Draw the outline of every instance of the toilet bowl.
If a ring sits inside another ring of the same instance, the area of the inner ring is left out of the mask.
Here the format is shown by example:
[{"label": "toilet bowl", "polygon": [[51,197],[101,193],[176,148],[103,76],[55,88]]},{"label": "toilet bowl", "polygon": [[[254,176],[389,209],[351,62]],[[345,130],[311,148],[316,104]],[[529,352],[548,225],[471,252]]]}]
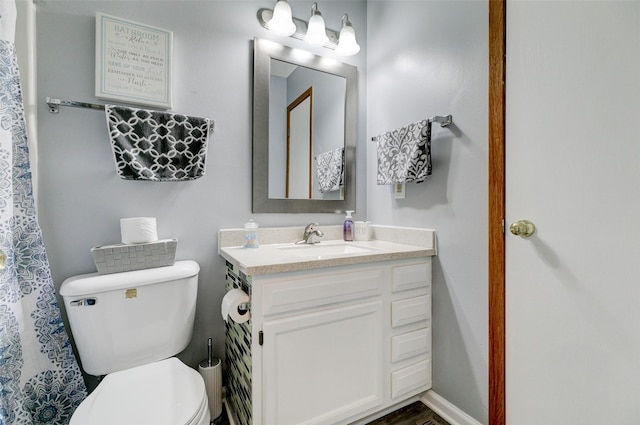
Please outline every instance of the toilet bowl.
[{"label": "toilet bowl", "polygon": [[161,361],[117,372],[107,375],[93,392],[84,400],[73,414],[70,425],[134,425],[208,425],[210,419],[204,382],[199,374],[176,358],[170,358]]}]

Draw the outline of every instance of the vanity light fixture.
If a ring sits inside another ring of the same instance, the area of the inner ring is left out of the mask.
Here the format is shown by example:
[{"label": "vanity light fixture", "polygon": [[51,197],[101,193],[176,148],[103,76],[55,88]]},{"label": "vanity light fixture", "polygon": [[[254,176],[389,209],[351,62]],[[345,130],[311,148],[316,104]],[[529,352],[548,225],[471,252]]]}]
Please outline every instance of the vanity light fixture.
[{"label": "vanity light fixture", "polygon": [[293,21],[291,8],[286,0],[278,0],[275,5],[270,21],[268,23],[268,29],[281,36],[292,36],[296,31],[296,26]]},{"label": "vanity light fixture", "polygon": [[[353,55],[359,52],[360,48],[356,41],[355,32],[346,13],[342,18],[342,27],[340,32],[326,28],[324,24],[324,20],[318,8],[317,3],[313,3],[312,12],[309,22],[292,17],[290,5],[285,0],[278,0],[273,11],[268,9],[258,9],[257,18],[261,26],[282,36],[289,36],[296,39],[305,41],[311,45],[317,46],[321,45],[328,49],[335,50],[338,55],[347,56]],[[283,26],[288,29],[286,31],[281,29]]]},{"label": "vanity light fixture", "polygon": [[304,37],[304,41],[311,45],[318,46],[323,46],[329,42],[329,38],[326,33],[325,23],[321,13],[318,9],[317,5],[318,4],[314,2],[311,10],[312,14],[309,20],[308,27],[306,34]]},{"label": "vanity light fixture", "polygon": [[348,18],[347,14],[344,14],[342,18],[342,27],[340,31],[339,40],[336,50],[337,53],[344,56],[348,56],[353,55],[359,52],[360,48],[356,40],[355,31]]}]

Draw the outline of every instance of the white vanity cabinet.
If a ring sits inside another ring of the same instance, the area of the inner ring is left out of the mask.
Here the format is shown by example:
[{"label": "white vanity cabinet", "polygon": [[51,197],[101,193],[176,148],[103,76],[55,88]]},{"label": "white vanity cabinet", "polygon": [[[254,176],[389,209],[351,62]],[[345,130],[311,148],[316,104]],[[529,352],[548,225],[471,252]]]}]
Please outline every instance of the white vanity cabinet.
[{"label": "white vanity cabinet", "polygon": [[382,324],[382,304],[377,301],[326,310],[279,320],[268,321],[263,324],[265,342],[263,353],[263,418],[265,424],[286,424],[321,423],[334,424],[382,404],[382,357],[379,349],[381,341],[378,332]]},{"label": "white vanity cabinet", "polygon": [[431,257],[423,257],[254,276],[250,276],[251,286],[251,415],[253,425],[330,425],[349,424],[407,400],[431,387]]}]

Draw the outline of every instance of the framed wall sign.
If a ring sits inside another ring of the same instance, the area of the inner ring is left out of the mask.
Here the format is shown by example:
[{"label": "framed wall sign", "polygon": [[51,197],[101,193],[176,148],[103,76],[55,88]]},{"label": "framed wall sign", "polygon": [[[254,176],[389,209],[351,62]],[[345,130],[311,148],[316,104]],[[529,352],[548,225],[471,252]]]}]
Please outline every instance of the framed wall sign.
[{"label": "framed wall sign", "polygon": [[171,91],[172,33],[173,32],[104,14],[97,12],[96,17],[96,42],[95,97],[140,105],[152,106],[163,109],[170,109],[172,105]]}]

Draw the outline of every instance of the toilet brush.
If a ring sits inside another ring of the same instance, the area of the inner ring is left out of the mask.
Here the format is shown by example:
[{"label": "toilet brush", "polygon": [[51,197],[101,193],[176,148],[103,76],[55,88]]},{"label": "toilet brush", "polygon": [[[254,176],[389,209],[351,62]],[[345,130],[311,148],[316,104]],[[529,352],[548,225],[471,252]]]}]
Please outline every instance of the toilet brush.
[{"label": "toilet brush", "polygon": [[213,343],[212,338],[209,338],[207,344],[207,358],[199,364],[198,370],[204,381],[209,405],[211,421],[216,418],[222,413],[222,382],[221,359],[213,359]]}]

